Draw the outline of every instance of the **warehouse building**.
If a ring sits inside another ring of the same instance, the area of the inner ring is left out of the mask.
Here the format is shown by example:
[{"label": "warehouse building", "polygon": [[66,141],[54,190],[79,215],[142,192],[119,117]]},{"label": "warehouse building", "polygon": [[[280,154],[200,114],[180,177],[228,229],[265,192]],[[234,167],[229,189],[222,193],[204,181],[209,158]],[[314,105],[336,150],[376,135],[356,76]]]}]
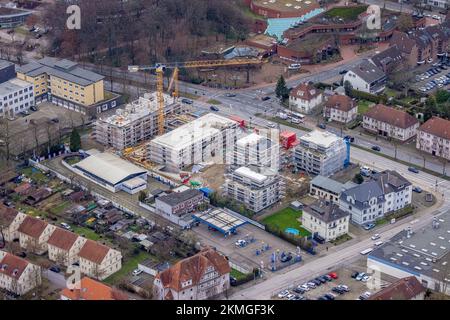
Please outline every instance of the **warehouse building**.
[{"label": "warehouse building", "polygon": [[[96,139],[101,144],[112,147],[118,150],[122,150],[128,147],[131,147],[156,135],[158,131],[158,109],[157,94],[155,93],[148,93],[127,105],[124,109],[117,110],[115,114],[106,118],[97,120],[95,125]],[[164,109],[166,118],[172,114],[180,114],[184,111],[181,104],[176,102],[168,95],[164,93]]]},{"label": "warehouse building", "polygon": [[319,131],[316,130],[299,138],[300,142],[298,146],[295,148],[294,157],[294,162],[298,170],[302,170],[315,175],[329,176],[342,169],[350,162],[350,148],[348,143],[341,138],[331,133]]},{"label": "warehouse building", "polygon": [[236,141],[233,164],[240,166],[247,166],[252,165],[273,170],[274,172],[278,172],[280,167],[280,146],[278,142],[279,139],[273,139],[260,135],[255,132]]},{"label": "warehouse building", "polygon": [[75,164],[72,168],[73,171],[95,183],[113,192],[124,191],[131,194],[134,194],[147,188],[147,172],[146,170],[132,164],[111,153],[104,153],[89,151],[90,156]]},{"label": "warehouse building", "polygon": [[279,201],[285,194],[285,183],[279,175],[273,174],[264,174],[253,170],[247,167],[240,167],[231,174],[227,176],[222,188],[225,195],[245,205],[250,210],[254,212],[258,212],[266,208]]},{"label": "warehouse building", "polygon": [[149,143],[148,150],[148,158],[153,162],[164,165],[167,171],[178,171],[195,164],[206,163],[226,163],[234,149],[234,145],[237,139],[238,130],[239,124],[235,121],[229,119],[215,114],[209,113],[201,117],[174,130],[154,139]]}]

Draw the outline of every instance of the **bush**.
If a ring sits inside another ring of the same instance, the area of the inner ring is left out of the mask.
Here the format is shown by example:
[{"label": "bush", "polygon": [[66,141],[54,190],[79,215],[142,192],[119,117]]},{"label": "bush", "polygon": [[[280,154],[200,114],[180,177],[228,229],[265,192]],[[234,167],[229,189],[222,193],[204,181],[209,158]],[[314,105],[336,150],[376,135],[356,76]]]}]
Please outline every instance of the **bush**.
[{"label": "bush", "polygon": [[384,95],[376,95],[361,91],[353,89],[351,89],[349,93],[350,93],[350,97],[358,99],[362,99],[370,101],[376,103],[386,103],[387,99],[388,98]]}]

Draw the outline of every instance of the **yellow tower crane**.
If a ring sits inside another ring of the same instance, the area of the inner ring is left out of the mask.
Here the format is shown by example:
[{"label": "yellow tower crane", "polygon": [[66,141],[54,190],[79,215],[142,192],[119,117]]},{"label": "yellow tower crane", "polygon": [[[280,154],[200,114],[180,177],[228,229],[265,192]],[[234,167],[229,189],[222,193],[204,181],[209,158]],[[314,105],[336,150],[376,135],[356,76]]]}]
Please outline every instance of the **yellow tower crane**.
[{"label": "yellow tower crane", "polygon": [[178,77],[180,68],[196,68],[215,67],[238,66],[245,66],[258,65],[266,62],[258,58],[236,58],[238,59],[224,60],[211,60],[195,61],[179,62],[163,64],[157,64],[154,66],[139,66],[133,65],[128,67],[128,72],[151,71],[155,71],[156,75],[158,114],[158,135],[164,134],[165,121],[164,108],[164,73],[166,69],[172,69],[173,73],[168,88],[169,93],[174,85],[174,90],[171,95],[176,99],[179,99],[179,88]]}]

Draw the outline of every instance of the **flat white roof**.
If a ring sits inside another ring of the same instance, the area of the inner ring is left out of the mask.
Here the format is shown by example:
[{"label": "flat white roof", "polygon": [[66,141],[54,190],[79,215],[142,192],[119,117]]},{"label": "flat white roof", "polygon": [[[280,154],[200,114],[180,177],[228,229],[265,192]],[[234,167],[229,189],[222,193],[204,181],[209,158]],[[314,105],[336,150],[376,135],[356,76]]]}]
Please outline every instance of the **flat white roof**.
[{"label": "flat white roof", "polygon": [[300,140],[315,144],[327,148],[337,141],[339,141],[341,138],[332,133],[328,132],[315,130],[307,134],[300,137]]},{"label": "flat white roof", "polygon": [[144,179],[137,177],[126,181],[126,182],[122,184],[131,189],[132,189],[140,187],[146,184],[147,183]]},{"label": "flat white roof", "polygon": [[201,117],[181,126],[174,130],[152,140],[152,143],[158,144],[167,148],[175,150],[179,150],[197,142],[199,142],[203,139],[211,136],[220,132],[221,128],[231,126],[237,126],[236,122],[232,120],[213,113],[209,113]]},{"label": "flat white roof", "polygon": [[112,153],[97,153],[99,154],[94,154],[79,162],[74,166],[85,171],[113,185],[115,185],[123,181],[127,180],[127,178],[132,179],[136,176],[146,173],[147,171],[127,161]]},{"label": "flat white roof", "polygon": [[241,167],[237,169],[236,168],[235,173],[252,180],[260,183],[264,182],[268,177],[262,174],[256,172],[247,167]]},{"label": "flat white roof", "polygon": [[15,92],[33,86],[33,84],[22,80],[17,78],[12,79],[0,84],[0,95],[4,95]]}]

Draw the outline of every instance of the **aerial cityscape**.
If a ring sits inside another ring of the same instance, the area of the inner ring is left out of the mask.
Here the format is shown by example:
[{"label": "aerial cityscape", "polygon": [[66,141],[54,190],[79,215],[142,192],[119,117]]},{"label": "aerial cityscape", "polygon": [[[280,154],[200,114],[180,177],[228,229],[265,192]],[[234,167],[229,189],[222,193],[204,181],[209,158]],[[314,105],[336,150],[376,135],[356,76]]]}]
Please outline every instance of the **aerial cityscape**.
[{"label": "aerial cityscape", "polygon": [[[228,308],[227,314],[273,314],[271,303],[299,304],[298,300],[450,300],[450,0],[0,0],[0,300],[170,300],[265,301],[251,310]],[[190,309],[188,302],[176,314],[209,316],[220,311],[207,308]]]}]

